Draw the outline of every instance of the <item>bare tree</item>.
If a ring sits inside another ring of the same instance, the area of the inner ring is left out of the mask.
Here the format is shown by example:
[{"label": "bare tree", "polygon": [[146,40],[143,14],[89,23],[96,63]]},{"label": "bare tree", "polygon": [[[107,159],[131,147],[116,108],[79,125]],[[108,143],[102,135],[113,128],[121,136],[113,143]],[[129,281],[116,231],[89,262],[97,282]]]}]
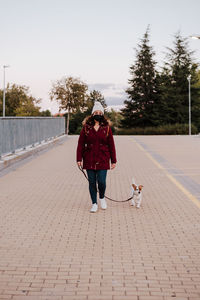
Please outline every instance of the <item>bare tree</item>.
[{"label": "bare tree", "polygon": [[88,86],[78,78],[68,77],[63,77],[62,79],[57,81],[53,83],[52,88],[50,92],[50,96],[51,100],[56,100],[59,104],[59,112],[62,110],[66,110],[68,114],[67,121],[67,128],[66,132],[68,135],[69,129],[69,127],[70,113],[74,113],[81,109],[81,111],[85,109],[87,99],[87,95],[86,93],[88,89]]}]

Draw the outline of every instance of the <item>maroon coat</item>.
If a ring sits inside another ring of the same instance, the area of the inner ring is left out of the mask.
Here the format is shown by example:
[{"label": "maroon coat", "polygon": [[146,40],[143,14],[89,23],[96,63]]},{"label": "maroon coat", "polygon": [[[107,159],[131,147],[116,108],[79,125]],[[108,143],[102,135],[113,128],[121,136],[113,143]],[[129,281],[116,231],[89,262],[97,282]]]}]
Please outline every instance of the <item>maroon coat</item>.
[{"label": "maroon coat", "polygon": [[100,125],[98,130],[96,131],[93,126],[86,124],[82,129],[79,137],[77,149],[77,162],[83,160],[83,169],[88,169],[101,170],[110,169],[110,158],[112,163],[116,163],[116,154],[113,136],[110,126],[102,126]]}]

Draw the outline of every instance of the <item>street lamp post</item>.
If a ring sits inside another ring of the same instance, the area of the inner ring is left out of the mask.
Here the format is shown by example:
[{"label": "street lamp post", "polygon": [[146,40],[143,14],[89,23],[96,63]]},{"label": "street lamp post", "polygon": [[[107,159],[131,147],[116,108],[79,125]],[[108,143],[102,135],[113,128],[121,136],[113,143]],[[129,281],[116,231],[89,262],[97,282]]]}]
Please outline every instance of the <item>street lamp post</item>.
[{"label": "street lamp post", "polygon": [[4,87],[3,92],[3,117],[5,117],[5,92],[6,94],[5,89],[5,69],[9,67],[8,65],[5,65],[3,66],[4,70],[4,78],[3,83]]},{"label": "street lamp post", "polygon": [[189,95],[189,135],[191,135],[191,83],[190,85],[191,79],[191,75],[190,75],[186,78],[188,79],[189,87],[188,86],[189,93],[188,91]]}]

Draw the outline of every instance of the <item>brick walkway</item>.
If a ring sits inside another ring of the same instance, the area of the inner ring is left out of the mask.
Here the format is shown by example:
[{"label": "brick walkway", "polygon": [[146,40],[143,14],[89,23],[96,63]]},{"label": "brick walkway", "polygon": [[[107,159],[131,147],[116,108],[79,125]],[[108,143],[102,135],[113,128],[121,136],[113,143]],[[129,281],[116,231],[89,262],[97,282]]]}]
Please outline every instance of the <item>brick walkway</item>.
[{"label": "brick walkway", "polygon": [[72,136],[64,143],[37,157],[0,178],[0,299],[29,300],[66,300],[137,300],[200,300],[200,225],[199,221],[200,211],[198,204],[200,193],[199,187],[200,181],[200,137],[115,137],[118,162],[116,169],[108,172],[107,185],[107,195],[119,200],[129,197],[131,178],[135,177],[137,183],[144,185],[142,207],[138,210],[125,203],[108,202],[108,209],[104,211],[100,210],[95,214],[89,213],[90,203],[87,182],[75,164],[75,152],[78,136]]}]

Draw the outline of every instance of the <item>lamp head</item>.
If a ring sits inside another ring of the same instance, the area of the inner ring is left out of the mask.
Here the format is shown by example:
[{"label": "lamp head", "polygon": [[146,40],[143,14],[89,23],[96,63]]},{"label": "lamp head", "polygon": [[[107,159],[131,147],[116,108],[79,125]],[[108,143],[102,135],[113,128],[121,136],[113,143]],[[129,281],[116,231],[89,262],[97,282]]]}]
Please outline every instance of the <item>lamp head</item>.
[{"label": "lamp head", "polygon": [[200,39],[200,35],[194,35],[189,37],[193,38],[191,39]]}]

